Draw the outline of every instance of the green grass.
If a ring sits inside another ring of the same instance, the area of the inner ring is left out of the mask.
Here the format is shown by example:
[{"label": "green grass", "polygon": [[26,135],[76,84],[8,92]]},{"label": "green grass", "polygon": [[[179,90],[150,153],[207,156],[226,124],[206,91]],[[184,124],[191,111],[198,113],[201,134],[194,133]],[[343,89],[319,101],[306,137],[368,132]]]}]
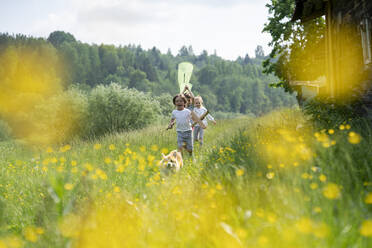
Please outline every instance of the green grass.
[{"label": "green grass", "polygon": [[[334,126],[334,135],[325,130],[316,133],[298,110],[284,110],[256,119],[240,119],[220,121],[216,126],[210,125],[205,133],[205,144],[200,151],[196,145],[194,164],[190,157],[185,157],[185,167],[178,173],[168,173],[157,166],[161,152],[173,150],[176,146],[176,135],[174,130],[168,131],[159,126],[131,132],[112,135],[88,142],[76,141],[68,146],[45,148],[28,147],[20,142],[0,143],[0,245],[24,247],[368,247],[372,244],[371,237],[360,230],[372,232],[371,228],[360,229],[367,219],[372,220],[372,207],[365,198],[372,190],[372,163],[371,138],[367,135],[360,140],[347,138],[350,132],[362,133],[357,126],[342,130]],[[95,144],[100,144],[100,149],[94,149]]]}]

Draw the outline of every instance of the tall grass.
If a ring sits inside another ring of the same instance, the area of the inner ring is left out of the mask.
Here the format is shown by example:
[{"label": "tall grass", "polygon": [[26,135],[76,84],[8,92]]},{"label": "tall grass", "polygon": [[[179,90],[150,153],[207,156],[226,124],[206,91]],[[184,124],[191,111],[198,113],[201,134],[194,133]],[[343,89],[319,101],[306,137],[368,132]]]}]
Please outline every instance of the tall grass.
[{"label": "tall grass", "polygon": [[0,193],[1,197],[0,242],[8,247],[246,247],[369,247],[371,243],[371,187],[372,183],[370,164],[372,158],[370,150],[371,138],[359,136],[358,127],[343,125],[332,129],[315,131],[298,110],[282,110],[258,119],[240,119],[221,121],[206,130],[205,143],[202,149],[195,145],[195,162],[189,157],[185,157],[185,167],[178,173],[168,173],[158,166],[161,152],[166,153],[176,148],[176,134],[159,126],[131,132],[115,134],[87,142],[76,142],[62,147],[28,148],[18,143],[1,143],[0,148],[4,155],[0,157]]}]

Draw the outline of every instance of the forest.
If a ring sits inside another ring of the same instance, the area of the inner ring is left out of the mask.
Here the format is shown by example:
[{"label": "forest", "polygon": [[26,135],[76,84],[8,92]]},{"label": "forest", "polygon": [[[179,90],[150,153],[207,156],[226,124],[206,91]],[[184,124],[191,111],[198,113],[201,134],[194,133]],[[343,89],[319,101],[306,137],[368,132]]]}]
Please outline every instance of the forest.
[{"label": "forest", "polygon": [[[72,34],[61,31],[56,31],[51,33],[47,39],[31,37],[20,35],[0,34],[0,56],[4,56],[4,53],[13,50],[13,56],[8,56],[6,64],[16,64],[21,58],[22,50],[32,47],[33,53],[46,55],[49,59],[56,60],[63,65],[63,76],[61,80],[65,88],[74,86],[83,91],[88,92],[99,85],[119,84],[123,88],[131,88],[157,96],[166,94],[173,95],[178,94],[177,71],[177,65],[181,62],[188,61],[194,65],[194,72],[190,82],[193,86],[193,92],[203,97],[206,106],[213,112],[224,112],[261,115],[281,106],[293,106],[296,102],[294,97],[284,92],[284,90],[271,88],[270,84],[276,83],[278,79],[272,75],[263,74],[262,62],[266,59],[262,46],[257,46],[254,57],[249,56],[239,57],[234,61],[225,60],[216,54],[209,54],[204,50],[199,56],[194,53],[192,46],[182,46],[175,56],[170,50],[165,54],[155,47],[147,50],[133,44],[118,46],[102,44],[89,44],[78,41]],[[0,63],[5,63],[4,59]]]}]

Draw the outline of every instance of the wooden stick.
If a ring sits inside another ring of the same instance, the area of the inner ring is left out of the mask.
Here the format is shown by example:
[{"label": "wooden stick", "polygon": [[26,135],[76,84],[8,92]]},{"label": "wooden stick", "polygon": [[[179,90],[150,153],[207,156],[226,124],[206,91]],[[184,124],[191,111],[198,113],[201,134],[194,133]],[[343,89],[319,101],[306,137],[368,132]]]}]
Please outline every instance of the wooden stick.
[{"label": "wooden stick", "polygon": [[[201,121],[209,114],[209,110],[207,110],[204,114],[199,117]],[[197,123],[198,122],[194,122],[192,125],[193,128]]]}]

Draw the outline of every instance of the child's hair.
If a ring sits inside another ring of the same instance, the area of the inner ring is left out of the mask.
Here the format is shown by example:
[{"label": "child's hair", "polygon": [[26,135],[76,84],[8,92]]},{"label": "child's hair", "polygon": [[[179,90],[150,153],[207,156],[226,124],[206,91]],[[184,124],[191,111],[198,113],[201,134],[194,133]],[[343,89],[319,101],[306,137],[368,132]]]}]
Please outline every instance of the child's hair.
[{"label": "child's hair", "polygon": [[181,98],[183,101],[185,105],[187,103],[187,101],[184,95],[182,94],[177,94],[177,95],[173,97],[173,103],[175,106],[175,102],[177,97],[181,97]]},{"label": "child's hair", "polygon": [[199,100],[201,104],[202,107],[203,103],[203,100],[201,96],[199,95],[195,97],[194,100],[194,101]]}]

